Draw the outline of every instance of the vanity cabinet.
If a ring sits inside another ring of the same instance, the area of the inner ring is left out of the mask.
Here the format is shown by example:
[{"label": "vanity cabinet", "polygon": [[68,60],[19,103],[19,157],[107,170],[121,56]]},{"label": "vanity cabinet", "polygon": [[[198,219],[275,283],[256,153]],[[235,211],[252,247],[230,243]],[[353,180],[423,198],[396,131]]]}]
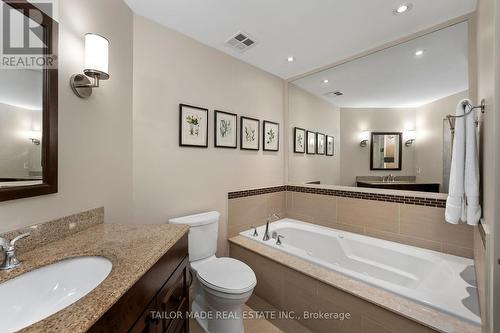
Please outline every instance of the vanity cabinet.
[{"label": "vanity cabinet", "polygon": [[[88,332],[97,333],[120,333],[124,332],[137,333],[189,333],[189,322],[185,315],[189,309],[189,273],[188,242],[187,234],[176,243],[144,276],[123,295],[113,307],[94,324]],[[182,316],[171,316],[175,312],[182,313]]]}]

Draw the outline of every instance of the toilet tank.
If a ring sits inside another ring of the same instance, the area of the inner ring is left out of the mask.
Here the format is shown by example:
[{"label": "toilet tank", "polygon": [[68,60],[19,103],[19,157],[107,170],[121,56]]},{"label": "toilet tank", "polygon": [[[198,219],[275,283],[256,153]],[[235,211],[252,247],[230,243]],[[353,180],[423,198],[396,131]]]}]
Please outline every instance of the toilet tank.
[{"label": "toilet tank", "polygon": [[215,255],[217,248],[218,228],[218,224],[220,216],[219,212],[214,211],[205,213],[175,218],[169,220],[169,224],[181,224],[190,226],[189,230],[188,239],[189,261],[191,262],[203,259]]}]

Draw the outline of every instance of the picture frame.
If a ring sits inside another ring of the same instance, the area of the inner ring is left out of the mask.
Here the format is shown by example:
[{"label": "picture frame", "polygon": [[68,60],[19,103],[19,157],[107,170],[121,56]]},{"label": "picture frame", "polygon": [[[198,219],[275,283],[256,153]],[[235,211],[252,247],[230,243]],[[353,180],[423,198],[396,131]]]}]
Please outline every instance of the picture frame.
[{"label": "picture frame", "polygon": [[238,132],[237,117],[238,118],[237,114],[227,112],[218,110],[214,110],[214,146],[218,148],[223,148],[236,149],[238,144],[238,138],[237,134]]},{"label": "picture frame", "polygon": [[302,154],[305,153],[306,149],[306,130],[302,128],[296,127],[294,127],[294,153]]},{"label": "picture frame", "polygon": [[316,154],[316,133],[311,131],[306,131],[307,145],[307,154],[312,155]]},{"label": "picture frame", "polygon": [[334,156],[334,137],[332,136],[327,135],[326,138],[326,156]]},{"label": "picture frame", "polygon": [[208,109],[203,108],[186,104],[179,104],[179,146],[184,147],[189,147],[208,148]]},{"label": "picture frame", "polygon": [[326,145],[325,134],[321,133],[316,133],[316,153],[319,155],[325,155],[326,151]]},{"label": "picture frame", "polygon": [[272,151],[276,152],[279,151],[279,138],[280,134],[279,127],[279,123],[268,121],[263,121],[263,151]]},{"label": "picture frame", "polygon": [[252,118],[241,116],[240,119],[240,150],[251,150],[256,151],[260,150],[260,120]]}]

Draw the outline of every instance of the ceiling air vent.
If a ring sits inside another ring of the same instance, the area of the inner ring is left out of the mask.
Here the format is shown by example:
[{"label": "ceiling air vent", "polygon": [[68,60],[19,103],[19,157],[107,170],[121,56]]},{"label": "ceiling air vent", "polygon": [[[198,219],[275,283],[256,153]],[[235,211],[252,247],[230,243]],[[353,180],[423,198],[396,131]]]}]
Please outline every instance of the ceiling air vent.
[{"label": "ceiling air vent", "polygon": [[339,91],[333,91],[331,92],[326,93],[323,95],[330,97],[334,97],[343,96],[344,94],[343,92]]},{"label": "ceiling air vent", "polygon": [[232,48],[240,52],[244,52],[251,48],[252,47],[257,43],[253,37],[251,37],[247,34],[242,32],[238,32],[227,40],[225,43],[228,47]]}]

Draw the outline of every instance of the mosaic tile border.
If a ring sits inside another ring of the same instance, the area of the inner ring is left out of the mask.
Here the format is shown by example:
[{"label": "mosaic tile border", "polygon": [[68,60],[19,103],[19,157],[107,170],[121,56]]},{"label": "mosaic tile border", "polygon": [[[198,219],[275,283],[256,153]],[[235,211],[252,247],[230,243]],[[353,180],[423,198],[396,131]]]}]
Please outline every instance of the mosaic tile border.
[{"label": "mosaic tile border", "polygon": [[230,192],[228,194],[228,199],[232,199],[251,196],[267,194],[271,193],[280,192],[286,191],[286,186],[282,185],[284,186],[279,186],[263,188],[247,190],[238,191]]},{"label": "mosaic tile border", "polygon": [[228,192],[228,199],[232,199],[251,196],[284,191],[297,192],[343,197],[376,201],[381,201],[423,206],[446,208],[446,200],[406,196],[391,195],[385,194],[351,191],[347,191],[319,188],[305,187],[289,185],[281,186],[232,192]]}]

